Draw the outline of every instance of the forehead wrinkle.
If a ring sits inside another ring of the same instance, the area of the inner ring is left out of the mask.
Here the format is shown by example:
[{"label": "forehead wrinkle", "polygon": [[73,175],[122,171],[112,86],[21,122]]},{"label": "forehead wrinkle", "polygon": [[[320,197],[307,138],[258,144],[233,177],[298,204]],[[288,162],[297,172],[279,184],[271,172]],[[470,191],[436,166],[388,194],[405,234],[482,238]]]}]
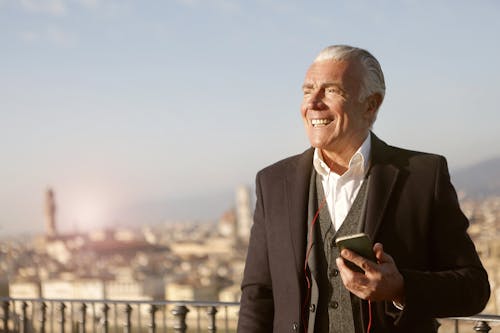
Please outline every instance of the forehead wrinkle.
[{"label": "forehead wrinkle", "polygon": [[334,87],[342,88],[342,85],[337,82],[324,82],[317,84],[319,83],[313,82],[306,82],[301,86],[304,88],[317,88]]}]

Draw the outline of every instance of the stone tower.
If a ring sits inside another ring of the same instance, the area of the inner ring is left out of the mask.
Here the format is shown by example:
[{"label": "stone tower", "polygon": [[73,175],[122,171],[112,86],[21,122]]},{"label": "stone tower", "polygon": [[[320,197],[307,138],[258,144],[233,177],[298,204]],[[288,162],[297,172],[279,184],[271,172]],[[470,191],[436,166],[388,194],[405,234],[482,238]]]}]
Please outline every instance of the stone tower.
[{"label": "stone tower", "polygon": [[45,194],[45,221],[46,235],[52,237],[57,235],[56,222],[56,207],[54,191],[50,188],[48,188]]},{"label": "stone tower", "polygon": [[250,189],[246,186],[239,186],[236,190],[236,209],[237,235],[239,239],[246,240],[248,241],[253,220],[252,211]]}]

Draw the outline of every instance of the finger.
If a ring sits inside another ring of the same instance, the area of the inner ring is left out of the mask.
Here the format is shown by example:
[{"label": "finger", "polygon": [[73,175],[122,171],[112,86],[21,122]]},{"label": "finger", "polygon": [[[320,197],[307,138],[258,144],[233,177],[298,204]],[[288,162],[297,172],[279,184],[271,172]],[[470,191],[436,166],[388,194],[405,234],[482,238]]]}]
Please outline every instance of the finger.
[{"label": "finger", "polygon": [[345,261],[342,257],[337,257],[336,260],[337,267],[340,273],[340,275],[345,285],[360,285],[365,283],[366,282],[366,278],[364,274],[356,271],[354,271],[347,265]]},{"label": "finger", "polygon": [[380,263],[394,263],[394,261],[392,257],[388,254],[384,252],[383,248],[383,244],[379,243],[375,243],[373,247],[373,250],[377,259],[379,262]]},{"label": "finger", "polygon": [[347,260],[351,261],[353,263],[362,269],[366,272],[371,272],[376,269],[375,265],[377,265],[371,261],[370,260],[363,257],[354,252],[347,249],[343,249],[341,252],[341,256]]},{"label": "finger", "polygon": [[343,258],[339,257],[335,259],[339,270],[342,281],[347,290],[362,299],[366,299],[369,295],[367,286],[369,281],[363,273],[355,272],[350,269],[345,263]]},{"label": "finger", "polygon": [[383,244],[379,243],[375,243],[373,247],[373,251],[378,261],[381,261],[383,257],[384,252],[383,251]]},{"label": "finger", "polygon": [[336,259],[336,263],[339,270],[341,274],[341,276],[346,273],[343,272],[350,271],[350,269],[346,266],[342,257],[337,257]]},{"label": "finger", "polygon": [[362,284],[366,282],[367,280],[366,275],[365,277],[365,272],[354,271],[342,257],[337,257],[336,260],[337,267],[340,271],[341,275],[345,281],[349,280],[350,281],[357,281],[357,282]]},{"label": "finger", "polygon": [[344,285],[347,285],[353,278],[353,273],[354,273],[345,263],[343,258],[339,256],[336,260],[337,267],[340,273],[340,275]]}]

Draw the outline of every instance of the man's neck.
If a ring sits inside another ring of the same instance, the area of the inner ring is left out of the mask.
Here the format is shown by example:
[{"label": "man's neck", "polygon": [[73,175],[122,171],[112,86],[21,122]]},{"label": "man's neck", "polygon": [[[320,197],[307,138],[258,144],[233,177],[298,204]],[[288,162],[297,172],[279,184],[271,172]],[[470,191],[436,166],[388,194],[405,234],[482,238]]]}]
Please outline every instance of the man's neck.
[{"label": "man's neck", "polygon": [[342,175],[348,170],[350,158],[351,158],[355,151],[350,154],[349,158],[345,159],[347,158],[343,157],[349,154],[342,155],[331,151],[321,150],[324,162],[327,164],[331,171],[339,175]]},{"label": "man's neck", "polygon": [[342,150],[331,150],[321,149],[321,154],[325,163],[327,164],[331,171],[339,175],[343,175],[349,168],[349,164],[352,157],[361,146],[368,136],[368,132],[365,136],[360,138],[352,141],[351,145],[344,145]]}]

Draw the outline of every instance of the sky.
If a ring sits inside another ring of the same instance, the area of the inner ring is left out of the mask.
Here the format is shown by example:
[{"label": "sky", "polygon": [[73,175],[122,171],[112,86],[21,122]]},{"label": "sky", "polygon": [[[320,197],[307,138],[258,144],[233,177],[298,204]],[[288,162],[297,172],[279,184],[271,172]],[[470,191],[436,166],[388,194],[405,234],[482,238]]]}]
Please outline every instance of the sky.
[{"label": "sky", "polygon": [[387,92],[373,130],[379,137],[394,145],[446,155],[451,171],[500,155],[500,114],[496,99],[500,90],[500,2],[492,0],[467,1],[367,0],[339,1],[257,0],[0,0],[0,234],[43,231],[45,190],[54,188],[57,204],[58,227],[62,230],[82,230],[126,224],[156,223],[176,219],[216,219],[233,204],[234,189],[241,184],[252,187],[256,172],[267,165],[308,148],[308,141],[300,117],[301,87],[305,72],[318,52],[330,44],[349,44],[367,49],[377,57],[385,74]]}]

